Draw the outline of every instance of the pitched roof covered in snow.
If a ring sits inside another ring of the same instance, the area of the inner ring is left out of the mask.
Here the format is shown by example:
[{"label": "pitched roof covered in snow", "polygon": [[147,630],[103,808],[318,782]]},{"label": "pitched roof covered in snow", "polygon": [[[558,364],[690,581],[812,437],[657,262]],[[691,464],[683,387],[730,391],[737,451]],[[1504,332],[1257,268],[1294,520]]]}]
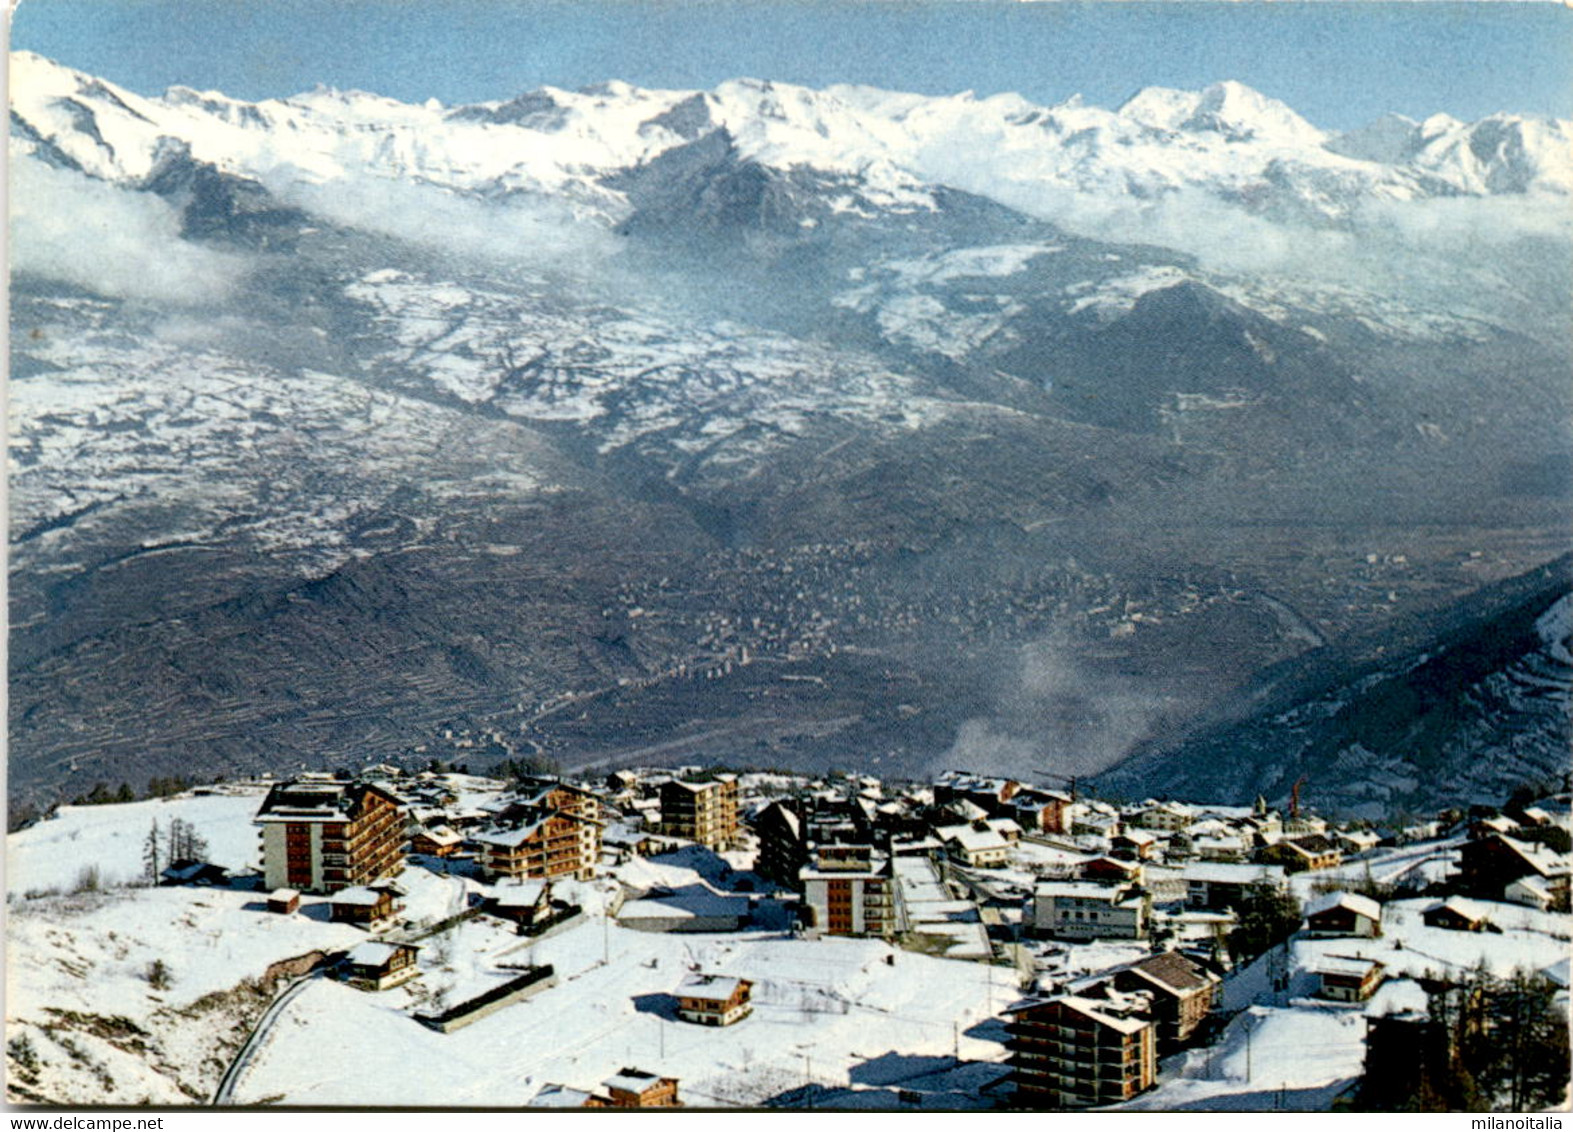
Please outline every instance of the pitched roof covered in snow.
[{"label": "pitched roof covered in snow", "polygon": [[725,1003],[731,1001],[745,981],[736,977],[696,973],[688,973],[673,993],[680,998],[687,998]]},{"label": "pitched roof covered in snow", "polygon": [[1381,905],[1374,899],[1356,894],[1341,892],[1323,895],[1306,908],[1305,914],[1308,919],[1336,909],[1342,909],[1373,920],[1380,921],[1382,913]]}]

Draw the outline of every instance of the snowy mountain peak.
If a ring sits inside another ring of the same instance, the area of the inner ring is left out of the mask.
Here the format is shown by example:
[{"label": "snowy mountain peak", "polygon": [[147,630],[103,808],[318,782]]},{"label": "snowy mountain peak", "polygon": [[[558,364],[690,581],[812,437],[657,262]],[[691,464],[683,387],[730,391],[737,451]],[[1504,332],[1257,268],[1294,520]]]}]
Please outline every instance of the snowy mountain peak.
[{"label": "snowy mountain peak", "polygon": [[614,80],[573,92],[545,86],[507,100],[451,108],[326,87],[285,99],[248,102],[214,92],[174,86],[161,98],[144,98],[26,51],[12,55],[14,151],[105,180],[135,184],[149,176],[161,137],[185,140],[193,159],[244,179],[325,183],[344,178],[408,179],[466,193],[563,195],[612,217],[623,210],[610,186],[618,175],[724,128],[742,159],[781,169],[802,169],[902,186],[944,185],[1008,203],[1066,192],[1115,200],[1156,200],[1182,187],[1236,203],[1249,194],[1257,211],[1312,209],[1330,219],[1345,217],[1364,199],[1413,199],[1417,196],[1573,191],[1570,124],[1499,115],[1468,125],[1438,114],[1417,125],[1398,117],[1341,137],[1320,131],[1284,104],[1238,82],[1219,82],[1197,92],[1145,87],[1113,112],[1072,99],[1048,108],[1014,94],[930,96],[851,86],[817,89],[754,78],[730,79],[709,92],[647,90]]},{"label": "snowy mountain peak", "polygon": [[1119,106],[1116,112],[1119,116],[1133,122],[1159,130],[1176,131],[1196,112],[1201,97],[1196,93],[1161,87],[1148,87],[1140,90]]},{"label": "snowy mountain peak", "polygon": [[1234,141],[1257,140],[1318,148],[1326,142],[1326,135],[1306,121],[1286,105],[1238,82],[1226,81],[1211,85],[1200,93],[1195,110],[1183,124],[1184,128],[1215,131]]}]

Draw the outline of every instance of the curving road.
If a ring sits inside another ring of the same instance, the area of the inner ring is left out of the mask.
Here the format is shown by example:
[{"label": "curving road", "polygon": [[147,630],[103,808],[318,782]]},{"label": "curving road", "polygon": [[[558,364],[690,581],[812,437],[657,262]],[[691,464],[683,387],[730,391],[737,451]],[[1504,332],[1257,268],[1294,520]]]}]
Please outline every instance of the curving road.
[{"label": "curving road", "polygon": [[261,1016],[225,1071],[209,1105],[217,1107],[232,1104],[234,1088],[249,1065],[251,1059],[264,1042],[272,1026],[287,1005],[300,994],[308,983],[325,973],[320,969],[297,979],[278,995]]}]

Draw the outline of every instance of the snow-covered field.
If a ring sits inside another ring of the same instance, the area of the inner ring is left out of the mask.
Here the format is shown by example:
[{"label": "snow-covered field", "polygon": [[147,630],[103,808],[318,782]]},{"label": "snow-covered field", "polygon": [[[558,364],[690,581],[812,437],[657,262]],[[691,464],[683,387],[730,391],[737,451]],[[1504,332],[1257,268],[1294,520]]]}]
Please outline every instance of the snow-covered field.
[{"label": "snow-covered field", "polygon": [[31,892],[68,892],[79,885],[84,868],[97,867],[101,886],[118,886],[140,878],[144,870],[143,848],[155,823],[164,838],[174,818],[191,826],[208,844],[208,859],[234,872],[260,867],[257,830],[250,822],[266,790],[260,787],[224,787],[224,793],[142,801],[121,805],[60,807],[56,816],[6,837],[5,887],[12,900]]},{"label": "snow-covered field", "polygon": [[[946,1057],[959,1049],[963,1059],[1000,1060],[1004,1033],[994,1015],[1018,996],[1008,972],[900,952],[881,942],[856,940],[803,941],[756,933],[691,937],[626,931],[595,917],[517,954],[556,967],[559,985],[448,1035],[424,1028],[405,1013],[422,992],[419,980],[395,991],[370,995],[327,980],[314,983],[290,1006],[236,1090],[237,1104],[277,1098],[294,1103],[410,1105],[521,1105],[549,1081],[588,1089],[626,1065],[680,1078],[682,1096],[694,1104],[759,1104],[810,1081],[845,1086],[861,1065],[889,1053]],[[730,1028],[713,1029],[676,1020],[670,992],[691,969],[754,980],[754,1014]],[[469,947],[469,932],[459,932],[461,947]]]}]

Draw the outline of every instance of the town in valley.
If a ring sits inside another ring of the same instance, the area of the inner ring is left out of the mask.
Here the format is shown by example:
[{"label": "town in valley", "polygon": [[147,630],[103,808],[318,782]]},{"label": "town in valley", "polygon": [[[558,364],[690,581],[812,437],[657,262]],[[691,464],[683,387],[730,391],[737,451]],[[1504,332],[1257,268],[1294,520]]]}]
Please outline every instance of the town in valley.
[{"label": "town in valley", "polygon": [[1392,824],[1325,820],[1294,790],[1285,805],[1099,798],[1071,779],[1047,785],[950,770],[925,783],[717,768],[617,769],[595,779],[548,776],[511,762],[482,775],[434,760],[422,771],[388,765],[205,785],[162,780],[156,797],[60,807],[9,837],[8,1091],[11,1102],[77,1105],[643,1107],[879,1109],[1374,1110],[1553,1107],[1566,1092],[1570,795],[1525,787],[1503,802]]}]

